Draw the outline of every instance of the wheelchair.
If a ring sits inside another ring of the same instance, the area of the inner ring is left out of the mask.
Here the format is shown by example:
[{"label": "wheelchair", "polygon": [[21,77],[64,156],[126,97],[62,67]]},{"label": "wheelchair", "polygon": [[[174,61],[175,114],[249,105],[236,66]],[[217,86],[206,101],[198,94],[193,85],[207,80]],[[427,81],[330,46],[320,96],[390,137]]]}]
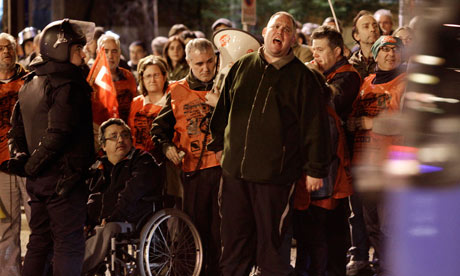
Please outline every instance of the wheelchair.
[{"label": "wheelchair", "polygon": [[[158,211],[143,220],[136,226],[131,224],[111,239],[109,252],[104,265],[108,267],[111,275],[129,276],[133,275],[150,276],[167,276],[171,275],[190,276],[196,276],[200,274],[203,258],[203,250],[201,241],[197,230],[187,215],[178,209],[166,208]],[[142,221],[145,222],[142,227]]]}]

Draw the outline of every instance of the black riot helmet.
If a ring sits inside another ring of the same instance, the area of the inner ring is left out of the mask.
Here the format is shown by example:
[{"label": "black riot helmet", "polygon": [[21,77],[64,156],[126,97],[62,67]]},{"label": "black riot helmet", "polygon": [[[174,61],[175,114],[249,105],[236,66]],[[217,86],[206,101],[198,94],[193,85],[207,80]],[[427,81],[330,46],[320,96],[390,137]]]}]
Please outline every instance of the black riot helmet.
[{"label": "black riot helmet", "polygon": [[41,35],[40,44],[40,53],[44,59],[48,59],[60,62],[64,62],[69,61],[70,55],[70,47],[75,44],[85,45],[87,41],[86,36],[88,33],[86,30],[88,23],[94,31],[94,23],[65,19],[61,20],[55,21],[46,26]]}]

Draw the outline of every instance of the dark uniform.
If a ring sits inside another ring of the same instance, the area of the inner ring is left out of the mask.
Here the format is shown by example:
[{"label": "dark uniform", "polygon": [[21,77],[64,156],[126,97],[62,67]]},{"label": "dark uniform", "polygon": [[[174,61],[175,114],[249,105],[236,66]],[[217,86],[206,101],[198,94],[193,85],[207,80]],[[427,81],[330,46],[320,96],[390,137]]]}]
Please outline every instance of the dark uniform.
[{"label": "dark uniform", "polygon": [[53,267],[54,275],[80,275],[85,243],[84,244],[83,228],[86,217],[85,212],[86,195],[84,179],[85,172],[94,161],[94,148],[90,94],[91,90],[78,66],[69,62],[70,47],[75,44],[84,45],[87,40],[77,25],[66,19],[52,23],[44,30],[40,48],[43,59],[37,60],[31,65],[35,71],[28,75],[25,83],[19,94],[19,98],[12,115],[12,128],[9,134],[11,148],[17,162],[25,164],[23,167],[15,166],[19,173],[27,176],[26,186],[31,199],[31,219],[30,223],[31,233],[24,264],[23,275],[43,275],[48,254],[53,253]]}]

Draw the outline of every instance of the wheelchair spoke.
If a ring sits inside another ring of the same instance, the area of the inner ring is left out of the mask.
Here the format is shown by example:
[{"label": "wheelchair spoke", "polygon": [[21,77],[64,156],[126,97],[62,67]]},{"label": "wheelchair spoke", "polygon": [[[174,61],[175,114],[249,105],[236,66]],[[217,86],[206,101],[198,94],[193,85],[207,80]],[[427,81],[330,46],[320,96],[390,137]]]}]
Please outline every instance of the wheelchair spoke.
[{"label": "wheelchair spoke", "polygon": [[168,263],[169,262],[163,262],[160,267],[156,266],[159,263],[151,264],[149,269],[152,273],[153,271],[155,276],[159,276],[168,275],[163,273],[165,268]]},{"label": "wheelchair spoke", "polygon": [[149,226],[145,228],[144,236],[142,255],[145,259],[142,266],[146,271],[142,270],[142,275],[151,276],[197,276],[200,270],[202,259],[202,249],[198,233],[188,217],[179,210],[168,209],[159,213],[153,219]]},{"label": "wheelchair spoke", "polygon": [[169,254],[171,252],[168,241],[167,240],[165,237],[165,234],[164,236],[163,231],[161,227],[158,227],[159,231],[159,233],[163,242],[164,248],[164,249],[168,250]]}]

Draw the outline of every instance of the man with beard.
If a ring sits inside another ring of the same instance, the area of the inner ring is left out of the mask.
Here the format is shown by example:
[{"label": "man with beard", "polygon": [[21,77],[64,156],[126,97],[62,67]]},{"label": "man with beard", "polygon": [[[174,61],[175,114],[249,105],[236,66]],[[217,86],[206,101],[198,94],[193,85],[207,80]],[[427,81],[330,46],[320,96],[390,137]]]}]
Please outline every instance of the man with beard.
[{"label": "man with beard", "polygon": [[0,211],[3,215],[2,217],[0,213],[0,265],[2,268],[0,272],[0,276],[19,276],[20,272],[21,254],[20,250],[21,200],[23,204],[28,218],[30,217],[30,207],[27,203],[28,197],[25,187],[25,181],[23,178],[10,174],[7,169],[10,157],[8,148],[7,133],[11,129],[10,119],[13,109],[18,97],[18,92],[25,81],[21,79],[26,73],[22,66],[17,63],[16,44],[16,40],[10,35],[6,33],[0,33],[0,104],[1,113],[0,130],[0,161],[2,162],[0,176]]},{"label": "man with beard", "polygon": [[359,50],[353,53],[349,60],[349,61],[355,68],[359,72],[362,79],[363,79],[375,71],[375,62],[371,52],[371,48],[375,41],[379,38],[380,34],[380,30],[377,22],[369,11],[361,10],[355,17],[353,21],[352,34],[353,39],[359,44],[360,48]]}]

